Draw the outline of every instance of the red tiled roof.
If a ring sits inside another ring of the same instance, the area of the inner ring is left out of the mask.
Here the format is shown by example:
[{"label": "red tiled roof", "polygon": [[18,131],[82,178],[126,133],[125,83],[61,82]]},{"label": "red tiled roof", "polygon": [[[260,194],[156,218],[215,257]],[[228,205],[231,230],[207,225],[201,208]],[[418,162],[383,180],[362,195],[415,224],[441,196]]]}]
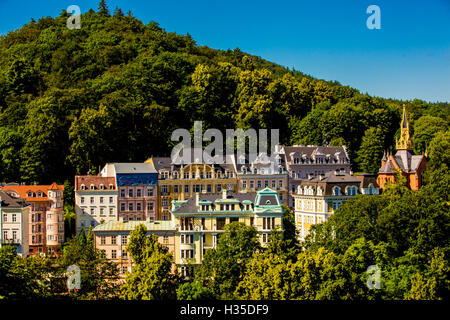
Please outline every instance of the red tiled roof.
[{"label": "red tiled roof", "polygon": [[[14,193],[19,194],[19,198],[23,198],[27,201],[48,201],[47,194],[49,190],[58,190],[63,191],[65,186],[54,183],[51,185],[8,185],[1,188],[4,192],[9,193]],[[37,196],[39,191],[42,193],[42,196],[40,197]],[[33,193],[32,197],[28,197],[29,192]]]},{"label": "red tiled roof", "polygon": [[[89,190],[91,185],[95,185],[95,190],[99,190],[100,189],[100,185],[104,185],[104,190],[112,190],[117,188],[116,187],[115,178],[113,177],[107,177],[97,176],[86,175],[82,176],[76,176],[75,179],[75,190],[81,190],[81,185],[85,185],[86,186],[86,190]],[[110,187],[110,185],[112,185],[112,189]]]}]

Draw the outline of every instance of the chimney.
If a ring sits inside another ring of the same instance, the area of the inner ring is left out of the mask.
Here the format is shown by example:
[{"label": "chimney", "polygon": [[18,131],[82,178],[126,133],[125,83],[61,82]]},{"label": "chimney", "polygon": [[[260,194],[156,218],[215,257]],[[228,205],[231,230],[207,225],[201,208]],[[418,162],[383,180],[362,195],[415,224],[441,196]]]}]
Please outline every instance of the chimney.
[{"label": "chimney", "polygon": [[227,197],[227,190],[225,187],[222,191],[222,199],[226,199]]},{"label": "chimney", "polygon": [[195,197],[196,197],[195,200],[196,198],[195,203],[197,207],[199,204],[199,200],[200,202],[199,197],[199,192],[196,192]]}]

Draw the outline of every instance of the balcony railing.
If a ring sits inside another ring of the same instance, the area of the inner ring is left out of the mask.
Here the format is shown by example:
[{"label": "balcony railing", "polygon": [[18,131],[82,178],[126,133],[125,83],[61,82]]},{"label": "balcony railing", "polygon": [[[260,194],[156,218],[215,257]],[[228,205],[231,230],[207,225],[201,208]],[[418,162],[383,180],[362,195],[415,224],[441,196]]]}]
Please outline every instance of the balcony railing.
[{"label": "balcony railing", "polygon": [[19,245],[20,243],[20,239],[1,239],[2,246],[3,245]]}]

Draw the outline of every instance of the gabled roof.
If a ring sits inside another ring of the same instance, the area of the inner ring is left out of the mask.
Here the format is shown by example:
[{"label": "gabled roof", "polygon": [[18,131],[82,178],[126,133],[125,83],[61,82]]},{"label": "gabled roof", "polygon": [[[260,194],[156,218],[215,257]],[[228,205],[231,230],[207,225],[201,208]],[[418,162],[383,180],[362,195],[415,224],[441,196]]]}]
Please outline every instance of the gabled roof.
[{"label": "gabled roof", "polygon": [[[19,194],[19,197],[24,199],[27,201],[48,201],[48,190],[57,191],[63,191],[65,186],[54,183],[50,185],[7,185],[1,188],[5,192],[15,193]],[[39,191],[41,193],[41,197],[37,197]],[[31,191],[32,195],[30,198],[28,195]]]},{"label": "gabled roof", "polygon": [[0,195],[1,201],[0,205],[1,207],[14,208],[23,208],[27,206],[27,204],[23,201],[20,199],[15,199],[5,192],[1,190],[0,191]]},{"label": "gabled roof", "polygon": [[398,150],[395,156],[390,156],[387,160],[385,164],[380,168],[379,173],[392,174],[396,173],[395,168],[399,168],[402,172],[410,172],[414,173],[418,168],[420,164],[425,158],[423,155],[416,155],[410,150]]}]

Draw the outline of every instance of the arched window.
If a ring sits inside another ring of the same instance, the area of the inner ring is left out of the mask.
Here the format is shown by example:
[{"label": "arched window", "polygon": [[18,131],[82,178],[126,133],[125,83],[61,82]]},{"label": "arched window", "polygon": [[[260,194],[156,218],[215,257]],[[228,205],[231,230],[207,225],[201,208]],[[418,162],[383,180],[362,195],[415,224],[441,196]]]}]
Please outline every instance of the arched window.
[{"label": "arched window", "polygon": [[90,186],[90,190],[95,190],[95,187],[92,183]]},{"label": "arched window", "polygon": [[323,194],[323,189],[320,187],[318,187],[317,190],[317,194],[318,196],[322,196]]},{"label": "arched window", "polygon": [[337,186],[336,186],[332,188],[333,192],[333,195],[341,195],[341,188]]},{"label": "arched window", "polygon": [[32,196],[33,198],[33,194],[30,190],[28,193],[27,191],[27,197],[31,198]]},{"label": "arched window", "polygon": [[81,190],[86,190],[86,187],[83,183],[81,186]]},{"label": "arched window", "polygon": [[104,185],[102,184],[100,184],[100,190],[104,190]]}]

